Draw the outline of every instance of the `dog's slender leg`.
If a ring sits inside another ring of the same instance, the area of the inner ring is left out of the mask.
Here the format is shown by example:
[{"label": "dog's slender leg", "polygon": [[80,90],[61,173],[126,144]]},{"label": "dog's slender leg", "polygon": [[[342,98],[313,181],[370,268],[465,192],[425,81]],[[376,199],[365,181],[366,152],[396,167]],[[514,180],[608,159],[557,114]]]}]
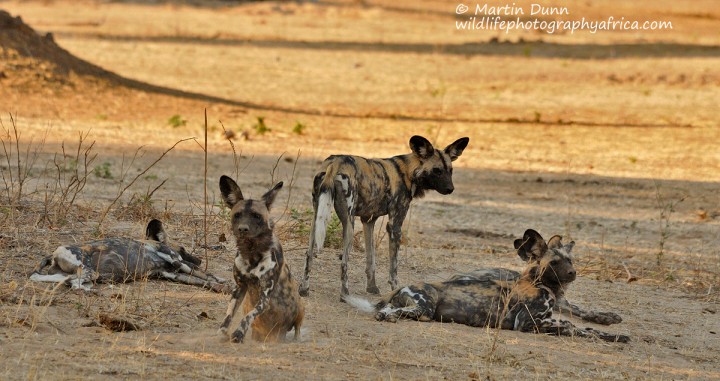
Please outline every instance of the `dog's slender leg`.
[{"label": "dog's slender leg", "polygon": [[398,268],[398,253],[402,237],[402,225],[406,215],[408,206],[404,205],[398,205],[389,212],[389,221],[387,225],[387,231],[389,235],[389,254],[390,258],[389,275],[389,284],[394,291],[398,286],[397,272]]},{"label": "dog's slender leg", "polygon": [[311,223],[309,244],[306,254],[306,259],[303,271],[303,276],[300,283],[299,292],[300,296],[309,296],[309,290],[310,286],[309,281],[312,264],[315,255],[319,255],[321,253],[314,253],[317,245],[316,238],[316,232],[317,226],[316,222],[318,217],[319,199],[320,185],[326,172],[321,172],[315,176],[313,183],[313,190],[312,194],[313,202],[313,209],[314,211]]},{"label": "dog's slender leg", "polygon": [[315,207],[315,211],[313,219],[311,223],[309,246],[306,252],[306,258],[304,267],[303,272],[303,276],[300,283],[299,292],[301,296],[308,296],[310,286],[309,282],[311,269],[313,260],[315,255],[315,231],[316,227],[315,220],[317,217],[317,207]]},{"label": "dog's slender leg", "polygon": [[367,282],[366,291],[373,294],[379,294],[380,291],[376,284],[376,280],[375,276],[376,270],[376,257],[374,241],[374,229],[376,218],[371,219],[363,222],[363,227],[365,239],[366,264],[366,268],[365,272],[367,277]]},{"label": "dog's slender leg", "polygon": [[238,285],[234,290],[229,304],[227,310],[226,315],[219,329],[218,333],[225,335],[229,326],[241,303],[245,296],[247,289],[246,285]]},{"label": "dog's slender leg", "polygon": [[354,201],[354,190],[349,184],[347,178],[339,175],[340,179],[335,180],[335,210],[343,226],[343,247],[341,269],[341,295],[349,295],[348,264],[349,254],[351,249],[354,236],[354,217],[353,213],[354,205],[349,203]]},{"label": "dog's slender leg", "polygon": [[257,304],[243,319],[238,327],[232,335],[232,340],[235,342],[243,342],[244,339],[255,318],[259,315],[264,312],[268,305],[269,300],[269,296],[273,289],[275,284],[273,279],[275,272],[272,271],[265,274],[271,274],[267,277],[263,277],[260,281],[261,289],[259,300]]},{"label": "dog's slender leg", "polygon": [[222,292],[225,290],[225,286],[222,284],[209,279],[205,279],[200,277],[195,276],[195,274],[174,273],[166,271],[161,271],[158,275],[166,279],[175,281],[180,283],[202,287],[216,292]]},{"label": "dog's slender leg", "polygon": [[535,331],[539,333],[549,334],[561,336],[575,336],[589,338],[595,338],[610,342],[617,342],[626,343],[630,341],[629,337],[625,335],[613,334],[595,330],[591,328],[581,328],[574,326],[570,321],[558,320],[550,318],[546,318],[536,324]]},{"label": "dog's slender leg", "polygon": [[30,275],[36,274],[40,274],[43,269],[48,266],[52,264],[53,260],[53,255],[49,255],[44,257],[38,266],[34,269],[33,270]]},{"label": "dog's slender leg", "polygon": [[582,320],[599,324],[606,325],[617,324],[622,322],[622,318],[618,315],[612,312],[602,312],[585,310],[576,305],[569,303],[565,297],[561,297],[555,306],[555,310],[581,318]]}]

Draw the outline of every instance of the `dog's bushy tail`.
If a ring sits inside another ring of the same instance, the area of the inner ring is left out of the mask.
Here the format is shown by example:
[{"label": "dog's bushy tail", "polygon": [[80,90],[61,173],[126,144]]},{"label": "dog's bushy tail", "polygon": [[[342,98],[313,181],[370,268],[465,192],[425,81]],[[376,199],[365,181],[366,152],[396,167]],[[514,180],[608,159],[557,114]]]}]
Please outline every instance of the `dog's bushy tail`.
[{"label": "dog's bushy tail", "polygon": [[317,208],[315,211],[315,217],[313,229],[314,239],[316,249],[319,253],[323,249],[326,236],[327,227],[331,217],[334,205],[335,190],[334,180],[338,170],[337,165],[330,165],[323,174],[319,174],[322,178],[316,178],[317,183],[315,184],[314,195],[317,194]]},{"label": "dog's bushy tail", "polygon": [[377,303],[374,303],[364,298],[358,296],[352,295],[343,295],[343,300],[351,306],[364,313],[373,314],[380,310],[386,303],[384,300]]}]

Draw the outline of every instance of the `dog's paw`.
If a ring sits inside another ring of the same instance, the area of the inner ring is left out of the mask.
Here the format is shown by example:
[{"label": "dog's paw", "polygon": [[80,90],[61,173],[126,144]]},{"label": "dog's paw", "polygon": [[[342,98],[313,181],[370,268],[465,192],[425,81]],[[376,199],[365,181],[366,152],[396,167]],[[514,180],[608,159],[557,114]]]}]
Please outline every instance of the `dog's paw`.
[{"label": "dog's paw", "polygon": [[618,315],[612,312],[596,312],[584,317],[583,320],[594,323],[604,325],[609,325],[621,323],[623,318]]},{"label": "dog's paw", "polygon": [[380,294],[380,291],[378,287],[376,286],[367,286],[366,289],[367,292],[371,294]]},{"label": "dog's paw", "polygon": [[299,295],[303,297],[308,297],[309,295],[309,288],[304,287],[300,287],[299,290]]},{"label": "dog's paw", "polygon": [[244,341],[245,333],[239,330],[236,330],[232,335],[232,342],[237,343],[241,343]]}]

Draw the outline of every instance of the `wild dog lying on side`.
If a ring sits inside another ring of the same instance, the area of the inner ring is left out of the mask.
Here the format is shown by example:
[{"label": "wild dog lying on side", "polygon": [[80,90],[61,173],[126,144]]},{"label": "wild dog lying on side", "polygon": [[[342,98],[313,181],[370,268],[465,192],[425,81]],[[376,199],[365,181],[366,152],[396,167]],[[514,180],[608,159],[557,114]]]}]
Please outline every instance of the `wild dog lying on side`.
[{"label": "wild dog lying on side", "polygon": [[413,136],[409,142],[412,153],[385,159],[367,159],[359,156],[339,155],[330,156],[321,165],[322,170],[314,177],[313,196],[314,214],[300,294],[306,297],[309,293],[309,276],[315,249],[320,253],[324,244],[327,225],[333,206],[343,226],[343,247],[341,269],[341,295],[348,295],[348,277],[347,273],[348,257],[353,237],[355,216],[361,218],[365,237],[367,292],[379,294],[375,278],[375,246],[373,240],[373,231],[376,220],[381,216],[388,215],[387,231],[389,235],[389,247],[390,259],[389,280],[392,290],[397,287],[398,251],[402,234],[401,229],[412,200],[423,196],[426,191],[435,190],[444,195],[452,193],[454,189],[452,178],[452,164],[462,153],[470,139],[466,137],[459,139],[442,150],[435,149],[428,140],[420,136]]},{"label": "wild dog lying on side", "polygon": [[375,314],[375,318],[380,321],[395,321],[401,317],[423,321],[439,321],[459,323],[469,325],[568,336],[592,337],[613,342],[629,342],[628,336],[607,333],[587,328],[575,327],[570,321],[552,319],[552,311],[558,299],[562,298],[567,287],[577,277],[570,254],[575,242],[563,245],[560,236],[554,236],[546,243],[535,230],[527,230],[522,239],[515,240],[514,245],[520,257],[529,260],[529,265],[518,278],[513,271],[501,268],[480,270],[466,274],[458,274],[443,282],[435,283],[424,283],[404,287],[395,291],[375,305],[357,297],[346,297],[348,302],[358,308]]},{"label": "wild dog lying on side", "polygon": [[260,341],[276,341],[284,339],[288,331],[294,328],[295,339],[299,339],[300,329],[304,315],[304,308],[298,291],[298,287],[283,256],[282,246],[273,232],[273,225],[270,219],[269,210],[283,184],[278,183],[258,200],[245,200],[237,183],[226,175],[220,178],[220,188],[223,200],[231,208],[232,230],[237,242],[237,251],[234,262],[234,277],[237,284],[228,307],[226,316],[219,330],[222,335],[226,334],[233,317],[242,303],[244,318],[232,335],[232,341],[242,342],[251,326],[253,339]]},{"label": "wild dog lying on side", "polygon": [[[90,290],[84,284],[94,282],[113,282],[122,283],[149,278],[163,278],[187,284],[204,287],[220,293],[225,289],[224,280],[198,270],[201,260],[187,252],[183,247],[169,241],[160,220],[151,220],[146,229],[146,240],[138,240],[127,238],[110,238],[88,242],[78,245],[67,245],[59,246],[52,255],[46,256],[29,277],[34,281],[64,283],[75,288]],[[50,266],[46,275],[40,273],[46,266]]]}]

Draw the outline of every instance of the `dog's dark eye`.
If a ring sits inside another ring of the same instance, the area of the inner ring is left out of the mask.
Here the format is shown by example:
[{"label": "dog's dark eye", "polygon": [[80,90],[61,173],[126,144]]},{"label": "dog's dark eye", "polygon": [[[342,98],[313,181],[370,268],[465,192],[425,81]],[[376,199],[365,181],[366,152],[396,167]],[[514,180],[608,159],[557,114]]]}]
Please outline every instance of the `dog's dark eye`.
[{"label": "dog's dark eye", "polygon": [[442,171],[438,168],[433,168],[432,173],[435,175],[440,175]]},{"label": "dog's dark eye", "polygon": [[550,261],[550,265],[553,266],[557,265],[558,264],[558,260],[556,259],[554,259]]},{"label": "dog's dark eye", "polygon": [[240,218],[240,214],[241,213],[237,212],[233,214],[233,218],[235,219],[239,219]]},{"label": "dog's dark eye", "polygon": [[252,213],[251,216],[252,218],[258,220],[256,219],[260,219],[263,217],[260,214],[256,213]]}]

